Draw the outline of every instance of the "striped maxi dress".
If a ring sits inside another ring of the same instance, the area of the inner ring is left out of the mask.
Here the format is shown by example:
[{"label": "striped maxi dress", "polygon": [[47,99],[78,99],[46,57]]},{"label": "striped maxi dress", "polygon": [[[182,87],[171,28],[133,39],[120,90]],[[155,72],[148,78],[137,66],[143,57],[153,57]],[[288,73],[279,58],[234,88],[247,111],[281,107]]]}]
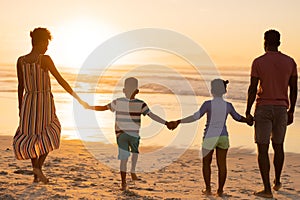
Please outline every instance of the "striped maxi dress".
[{"label": "striped maxi dress", "polygon": [[55,112],[55,108],[50,82],[49,72],[41,68],[41,61],[42,55],[40,55],[36,62],[30,63],[25,62],[24,57],[21,58],[21,63],[23,74],[24,86],[25,92],[22,99],[22,103],[21,107],[19,125],[13,140],[13,146],[15,155],[17,159],[22,160],[36,158],[53,150],[59,148],[60,140],[61,126]]}]

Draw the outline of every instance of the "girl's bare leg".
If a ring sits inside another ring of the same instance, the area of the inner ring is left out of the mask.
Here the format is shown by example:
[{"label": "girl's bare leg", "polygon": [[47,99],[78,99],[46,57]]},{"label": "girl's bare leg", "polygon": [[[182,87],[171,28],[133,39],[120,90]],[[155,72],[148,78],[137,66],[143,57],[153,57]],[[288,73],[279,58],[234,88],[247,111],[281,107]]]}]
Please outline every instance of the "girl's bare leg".
[{"label": "girl's bare leg", "polygon": [[218,170],[218,187],[217,194],[220,196],[224,195],[223,194],[223,187],[224,187],[227,175],[227,165],[226,161],[227,153],[228,149],[222,149],[217,147],[216,150],[216,154]]},{"label": "girl's bare leg", "polygon": [[206,189],[202,191],[204,194],[209,195],[211,194],[211,184],[210,186],[211,180],[211,167],[212,157],[214,150],[212,150],[202,149],[203,161],[203,165],[202,170],[203,176],[205,183]]}]

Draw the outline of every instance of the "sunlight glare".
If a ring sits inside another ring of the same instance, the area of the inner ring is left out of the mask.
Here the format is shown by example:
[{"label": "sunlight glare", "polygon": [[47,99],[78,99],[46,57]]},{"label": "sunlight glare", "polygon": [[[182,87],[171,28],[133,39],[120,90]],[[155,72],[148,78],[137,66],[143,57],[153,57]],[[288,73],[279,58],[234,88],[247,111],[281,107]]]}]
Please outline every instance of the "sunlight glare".
[{"label": "sunlight glare", "polygon": [[54,39],[50,42],[48,54],[52,57],[56,65],[60,65],[63,67],[80,67],[90,53],[99,45],[106,39],[110,36],[110,29],[107,28],[107,25],[92,20],[87,18],[78,19],[62,23],[51,31],[53,38]]}]

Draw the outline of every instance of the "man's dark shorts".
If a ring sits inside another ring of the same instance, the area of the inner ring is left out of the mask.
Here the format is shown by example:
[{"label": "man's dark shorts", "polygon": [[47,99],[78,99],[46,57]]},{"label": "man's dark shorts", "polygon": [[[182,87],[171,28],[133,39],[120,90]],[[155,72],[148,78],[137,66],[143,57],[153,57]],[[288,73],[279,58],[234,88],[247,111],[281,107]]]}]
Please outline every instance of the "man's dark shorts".
[{"label": "man's dark shorts", "polygon": [[271,139],[273,144],[283,144],[285,137],[286,130],[287,126],[287,109],[285,106],[263,105],[259,105],[261,106],[257,106],[255,112],[254,116],[255,122],[255,142],[259,144],[269,144],[270,142],[270,137]]}]

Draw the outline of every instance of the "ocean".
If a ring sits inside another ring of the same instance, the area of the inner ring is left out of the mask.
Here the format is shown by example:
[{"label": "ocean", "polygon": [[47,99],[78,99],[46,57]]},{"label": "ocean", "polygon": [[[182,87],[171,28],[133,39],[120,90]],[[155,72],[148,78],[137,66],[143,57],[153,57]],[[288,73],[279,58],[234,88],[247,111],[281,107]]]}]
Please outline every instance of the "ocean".
[{"label": "ocean", "polygon": [[[233,67],[213,68],[206,67],[196,68],[192,66],[163,66],[154,64],[137,65],[113,65],[104,69],[84,69],[57,67],[62,75],[77,93],[91,105],[105,105],[115,98],[122,96],[123,82],[126,77],[135,76],[139,81],[139,88],[140,92],[136,97],[144,100],[153,112],[167,120],[175,120],[193,114],[205,100],[210,99],[210,81],[217,77],[225,80],[229,80],[228,91],[224,98],[233,104],[236,109],[240,114],[244,115],[246,107],[247,90],[249,85],[249,79],[250,69]],[[68,95],[52,76],[52,91],[55,99],[56,111],[62,125],[62,139],[80,139],[84,141],[89,141],[109,143],[115,143],[114,126],[114,114],[109,111],[99,112],[84,109]],[[205,123],[205,117],[194,123],[181,125],[175,131],[170,131],[164,126],[151,121],[149,117],[142,117],[141,140],[141,145],[158,146],[172,146],[180,148],[200,148],[201,140]],[[0,66],[0,99],[2,111],[0,118],[0,135],[14,135],[18,124],[17,93],[17,79],[15,66]],[[253,141],[253,128],[234,121],[228,116],[227,125],[230,137],[230,143],[232,147],[255,149],[255,145]],[[299,130],[300,102],[297,100],[297,105],[294,124],[288,128],[285,146],[286,151],[300,153],[300,149],[297,148],[298,134]],[[253,105],[252,114],[254,109]]]}]

